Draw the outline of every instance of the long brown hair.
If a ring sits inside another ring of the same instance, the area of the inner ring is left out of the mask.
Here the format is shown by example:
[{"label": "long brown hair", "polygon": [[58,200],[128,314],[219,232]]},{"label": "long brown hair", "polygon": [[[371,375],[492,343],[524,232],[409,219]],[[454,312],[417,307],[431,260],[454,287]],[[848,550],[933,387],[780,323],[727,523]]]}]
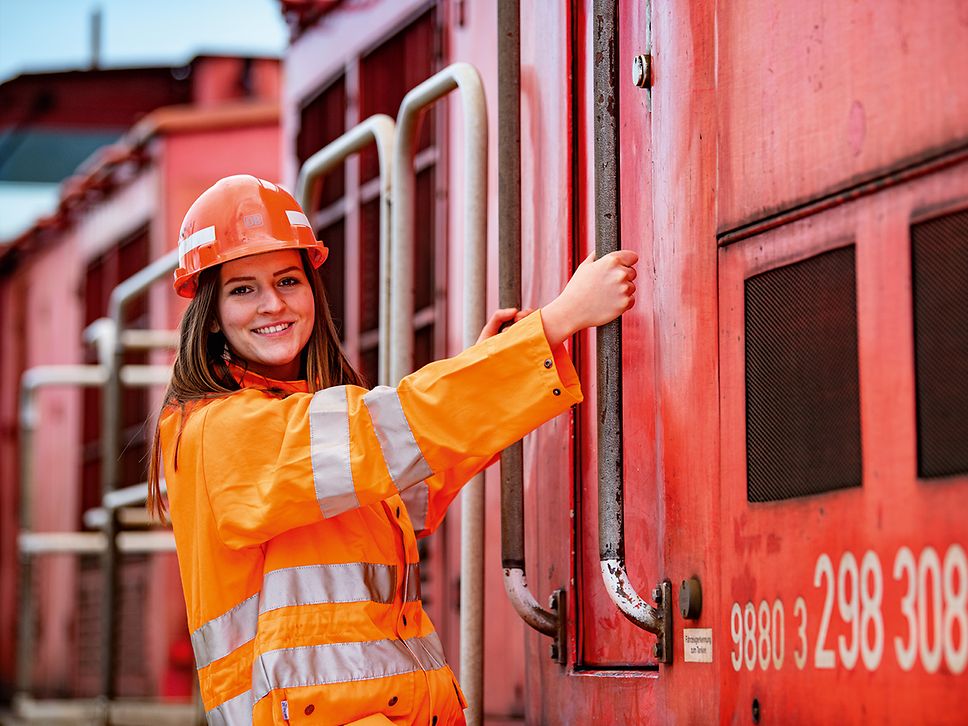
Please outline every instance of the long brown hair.
[{"label": "long brown hair", "polygon": [[[241,388],[229,369],[228,361],[247,369],[246,361],[232,356],[218,322],[219,266],[202,270],[199,276],[197,292],[189,304],[181,322],[179,343],[170,380],[156,424],[149,461],[147,510],[162,521],[167,508],[160,489],[163,466],[160,439],[160,421],[165,412],[174,407],[180,408],[182,428],[192,406],[203,400],[225,396]],[[300,377],[307,381],[310,392],[337,385],[365,385],[364,379],[352,366],[343,353],[318,271],[312,267],[305,252],[300,250],[302,265],[314,298],[315,321],[309,338],[301,353]],[[181,431],[174,443],[173,465],[177,470],[177,450]]]}]

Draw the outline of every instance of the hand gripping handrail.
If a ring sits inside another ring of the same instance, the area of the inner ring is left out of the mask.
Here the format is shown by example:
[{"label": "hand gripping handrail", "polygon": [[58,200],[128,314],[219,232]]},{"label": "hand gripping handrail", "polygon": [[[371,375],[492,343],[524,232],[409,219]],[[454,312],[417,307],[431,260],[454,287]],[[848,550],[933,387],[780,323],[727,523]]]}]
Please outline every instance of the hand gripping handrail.
[{"label": "hand gripping handrail", "polygon": [[[498,167],[501,171],[501,182],[498,190],[500,307],[521,307],[521,204],[520,113],[520,0],[501,0],[498,7]],[[505,589],[514,609],[527,625],[543,634],[557,638],[556,647],[559,662],[564,662],[565,649],[560,626],[566,618],[559,604],[558,612],[552,612],[541,607],[528,588],[525,571],[523,480],[523,444],[519,440],[501,453],[501,528],[503,580]]]},{"label": "hand gripping handrail", "polygon": [[[455,90],[460,90],[463,123],[464,171],[463,219],[465,227],[463,262],[463,343],[471,346],[476,340],[485,320],[487,173],[487,115],[482,83],[476,68],[461,62],[450,65],[409,91],[402,101],[397,118],[397,137],[394,150],[392,224],[391,380],[394,385],[413,368],[414,246],[414,210],[415,178],[413,167],[421,111]],[[483,477],[479,475],[465,486],[462,496],[460,679],[468,702],[467,720],[472,726],[482,722],[483,672],[481,662],[483,647],[483,532],[484,526]]]},{"label": "hand gripping handrail", "polygon": [[[639,627],[659,636],[654,653],[660,662],[671,663],[671,585],[667,580],[660,583],[653,592],[658,606],[653,607],[637,594],[626,572],[625,551],[623,473],[622,332],[620,318],[597,329],[598,490],[600,557],[602,577],[609,596],[627,618]],[[599,60],[594,64],[594,105],[595,215],[596,256],[600,257],[620,248],[620,215],[618,185],[618,99],[615,85],[617,63],[616,0],[595,0],[594,56]]]},{"label": "hand gripping handrail", "polygon": [[311,207],[311,193],[314,182],[353,154],[360,151],[372,142],[377,146],[380,185],[379,202],[379,249],[380,259],[379,282],[379,308],[380,332],[378,370],[378,384],[390,385],[390,327],[388,323],[390,300],[390,242],[392,155],[395,133],[395,124],[392,118],[384,114],[376,114],[369,117],[309,157],[302,165],[297,182],[296,198],[308,214]]}]

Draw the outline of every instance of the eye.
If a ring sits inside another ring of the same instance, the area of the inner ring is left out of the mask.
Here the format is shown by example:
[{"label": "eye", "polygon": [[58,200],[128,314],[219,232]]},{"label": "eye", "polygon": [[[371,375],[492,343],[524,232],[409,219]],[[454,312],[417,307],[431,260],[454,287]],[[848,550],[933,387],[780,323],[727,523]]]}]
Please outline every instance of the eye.
[{"label": "eye", "polygon": [[299,284],[302,282],[298,278],[289,276],[281,279],[278,284],[282,286],[294,286]]},{"label": "eye", "polygon": [[241,295],[251,291],[250,287],[246,285],[241,285],[231,289],[229,292],[229,295]]}]

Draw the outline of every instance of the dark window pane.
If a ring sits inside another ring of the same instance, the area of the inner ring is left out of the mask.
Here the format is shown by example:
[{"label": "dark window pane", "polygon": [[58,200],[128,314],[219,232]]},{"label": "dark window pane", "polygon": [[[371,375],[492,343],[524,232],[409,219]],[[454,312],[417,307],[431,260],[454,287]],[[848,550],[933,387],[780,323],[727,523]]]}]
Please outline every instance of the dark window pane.
[{"label": "dark window pane", "polygon": [[918,454],[918,475],[924,478],[939,477],[968,472],[968,210],[916,225],[911,228],[917,404]]},{"label": "dark window pane", "polygon": [[433,304],[435,299],[435,253],[436,247],[434,243],[435,222],[434,209],[434,174],[432,167],[417,175],[416,182],[415,250],[416,256],[414,266],[415,300],[415,312]]},{"label": "dark window pane", "polygon": [[380,256],[379,233],[379,200],[377,199],[361,206],[360,220],[360,268],[359,272],[360,292],[360,328],[362,333],[379,327],[379,278]]},{"label": "dark window pane", "polygon": [[779,500],[861,485],[861,461],[854,247],[846,247],[752,277],[745,282],[745,305],[748,501],[755,502]]},{"label": "dark window pane", "polygon": [[342,219],[317,232],[318,239],[325,243],[329,250],[327,260],[319,269],[324,286],[331,314],[336,326],[340,339],[344,339],[345,307],[344,248],[344,224]]},{"label": "dark window pane", "polygon": [[[340,76],[316,96],[303,106],[300,116],[300,127],[296,142],[296,153],[300,165],[312,155],[342,135],[345,131],[346,107],[346,95],[344,78]],[[324,176],[320,184],[316,185],[312,191],[309,209],[304,210],[308,214],[330,206],[344,195],[344,165],[339,165]]]}]

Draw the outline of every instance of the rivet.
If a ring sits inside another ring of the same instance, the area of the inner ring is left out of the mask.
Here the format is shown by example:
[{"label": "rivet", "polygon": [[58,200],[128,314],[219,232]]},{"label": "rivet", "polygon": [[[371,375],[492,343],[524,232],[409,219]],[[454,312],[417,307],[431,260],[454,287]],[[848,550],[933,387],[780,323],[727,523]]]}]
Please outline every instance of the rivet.
[{"label": "rivet", "polygon": [[544,366],[546,369],[550,369],[552,367],[553,363],[551,359],[546,359],[544,362]]},{"label": "rivet", "polygon": [[310,704],[306,706],[304,710],[304,714],[308,716],[312,714],[314,712],[315,708],[313,704]]},{"label": "rivet", "polygon": [[555,396],[559,396],[561,395],[561,391],[559,388],[555,388],[554,390],[553,388],[553,393]]},{"label": "rivet", "polygon": [[390,698],[388,702],[388,706],[394,706],[398,701],[398,696],[394,696]]}]

